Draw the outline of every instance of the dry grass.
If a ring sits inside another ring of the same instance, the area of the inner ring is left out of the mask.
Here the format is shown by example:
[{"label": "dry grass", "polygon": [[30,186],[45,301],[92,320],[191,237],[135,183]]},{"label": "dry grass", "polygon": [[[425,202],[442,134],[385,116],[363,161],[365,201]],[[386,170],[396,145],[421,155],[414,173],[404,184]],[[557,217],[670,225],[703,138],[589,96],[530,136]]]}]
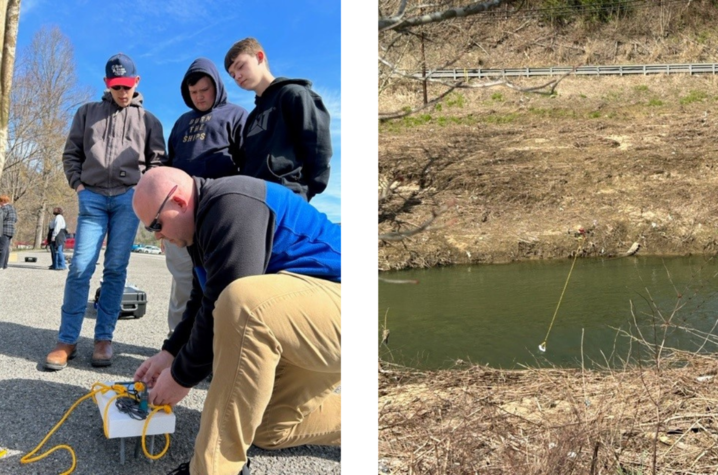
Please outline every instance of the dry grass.
[{"label": "dry grass", "polygon": [[380,373],[379,426],[380,472],[397,474],[426,473],[464,474],[486,473],[537,474],[631,474],[660,473],[709,474],[718,471],[718,425],[715,414],[718,403],[718,386],[714,377],[718,369],[718,359],[672,352],[661,367],[628,366],[619,370],[535,369],[507,371],[475,366],[465,370],[421,373],[395,367]]}]

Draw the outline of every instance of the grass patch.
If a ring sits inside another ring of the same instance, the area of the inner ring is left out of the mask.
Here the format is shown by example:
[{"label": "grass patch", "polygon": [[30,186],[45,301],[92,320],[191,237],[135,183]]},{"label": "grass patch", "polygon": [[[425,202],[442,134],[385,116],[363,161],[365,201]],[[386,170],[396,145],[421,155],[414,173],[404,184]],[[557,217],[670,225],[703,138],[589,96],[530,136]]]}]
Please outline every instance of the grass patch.
[{"label": "grass patch", "polygon": [[492,94],[491,99],[496,102],[502,102],[504,101],[504,97],[502,93],[497,92]]},{"label": "grass patch", "polygon": [[640,94],[649,92],[649,89],[647,85],[638,85],[633,88],[636,93]]},{"label": "grass patch", "polygon": [[461,108],[465,107],[465,102],[466,100],[464,95],[459,93],[454,93],[449,96],[445,102],[448,107],[454,107]]},{"label": "grass patch", "polygon": [[498,114],[493,114],[486,116],[481,119],[484,122],[490,124],[496,124],[498,125],[503,124],[507,124],[515,122],[519,115],[515,113],[510,113],[502,115]]},{"label": "grass patch", "polygon": [[591,119],[596,119],[601,117],[601,113],[598,111],[593,111],[588,114],[588,118]]},{"label": "grass patch", "polygon": [[708,95],[706,92],[697,90],[691,90],[687,96],[683,97],[679,101],[681,105],[687,105],[695,102],[699,102],[707,99]]},{"label": "grass patch", "polygon": [[619,102],[623,100],[623,94],[620,92],[615,91],[611,91],[606,94],[605,99],[605,100]]},{"label": "grass patch", "polygon": [[461,117],[451,117],[443,116],[438,118],[437,121],[438,125],[442,126],[453,125],[465,125],[469,126],[474,125],[478,123],[477,117],[470,113],[469,115]]},{"label": "grass patch", "polygon": [[[456,125],[476,125],[480,120],[472,114],[463,117],[449,116],[444,116],[434,117],[429,114],[418,114],[409,116],[394,120],[380,122],[379,127],[380,133],[395,134],[399,134],[411,129],[428,125],[437,125],[441,127]],[[512,117],[501,117],[490,119],[486,122],[499,124],[512,122],[515,118],[516,114],[511,114]]]},{"label": "grass patch", "polygon": [[653,98],[649,100],[647,104],[650,107],[660,107],[664,105],[664,102],[659,99],[655,98]]},{"label": "grass patch", "polygon": [[432,119],[432,116],[429,114],[420,114],[416,115],[413,115],[402,118],[403,125],[407,128],[411,128],[429,123]]},{"label": "grass patch", "polygon": [[557,119],[564,118],[575,118],[577,113],[573,110],[564,108],[544,108],[530,107],[528,110],[529,113],[543,118]]}]

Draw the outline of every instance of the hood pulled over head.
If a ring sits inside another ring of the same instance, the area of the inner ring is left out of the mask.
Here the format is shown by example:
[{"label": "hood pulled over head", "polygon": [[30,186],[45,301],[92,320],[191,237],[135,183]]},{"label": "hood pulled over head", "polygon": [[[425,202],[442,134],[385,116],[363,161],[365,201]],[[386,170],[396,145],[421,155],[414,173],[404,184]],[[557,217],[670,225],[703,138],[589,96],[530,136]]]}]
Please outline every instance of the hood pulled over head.
[{"label": "hood pulled over head", "polygon": [[203,73],[210,77],[214,84],[216,90],[215,99],[212,109],[227,102],[227,96],[224,85],[222,81],[218,70],[212,61],[206,58],[198,58],[189,67],[181,83],[181,94],[186,105],[193,110],[197,110],[192,101],[189,91],[189,86],[187,82],[188,77],[196,73]]}]

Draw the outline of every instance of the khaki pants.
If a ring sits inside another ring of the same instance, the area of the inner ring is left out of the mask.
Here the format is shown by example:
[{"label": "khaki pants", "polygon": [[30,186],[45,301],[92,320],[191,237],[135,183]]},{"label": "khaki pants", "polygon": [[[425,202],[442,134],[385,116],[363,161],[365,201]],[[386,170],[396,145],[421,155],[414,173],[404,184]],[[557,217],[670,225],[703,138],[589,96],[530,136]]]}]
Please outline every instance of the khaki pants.
[{"label": "khaki pants", "polygon": [[169,305],[168,306],[168,323],[170,334],[181,320],[192,290],[193,272],[193,266],[191,258],[186,248],[180,248],[165,239],[164,245],[166,260],[166,265],[172,276],[172,282]]},{"label": "khaki pants", "polygon": [[247,461],[247,449],[252,443],[264,449],[277,449],[307,444],[326,445],[341,445],[341,396],[334,391],[341,381],[341,284],[295,274],[281,273],[272,275],[253,276],[236,280],[221,293],[214,310],[213,377],[205,402],[190,468],[191,474],[237,474]]}]

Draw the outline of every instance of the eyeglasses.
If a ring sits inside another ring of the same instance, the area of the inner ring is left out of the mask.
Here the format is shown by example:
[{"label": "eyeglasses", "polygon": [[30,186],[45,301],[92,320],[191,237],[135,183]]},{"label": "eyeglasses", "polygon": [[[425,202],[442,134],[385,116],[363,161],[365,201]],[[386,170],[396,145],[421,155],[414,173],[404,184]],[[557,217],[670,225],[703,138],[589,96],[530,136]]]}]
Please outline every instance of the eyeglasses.
[{"label": "eyeglasses", "polygon": [[159,216],[169,198],[175,191],[179,187],[176,184],[170,191],[162,203],[153,221],[147,226],[145,226],[145,229],[150,232],[161,232],[162,228],[162,224],[159,221]]},{"label": "eyeglasses", "polygon": [[112,86],[111,89],[115,91],[121,91],[119,90],[126,91],[132,89],[132,87],[122,86]]}]

